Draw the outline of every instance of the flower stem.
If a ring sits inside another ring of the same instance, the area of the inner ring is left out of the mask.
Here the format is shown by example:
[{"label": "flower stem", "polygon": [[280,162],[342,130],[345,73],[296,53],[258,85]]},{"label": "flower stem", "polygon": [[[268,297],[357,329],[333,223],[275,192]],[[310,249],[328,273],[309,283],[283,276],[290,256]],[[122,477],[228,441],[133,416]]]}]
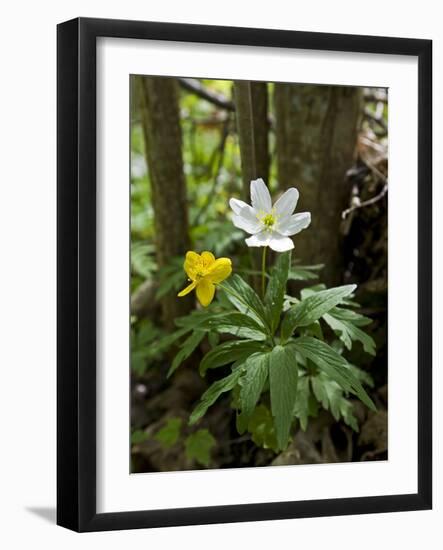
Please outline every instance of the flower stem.
[{"label": "flower stem", "polygon": [[266,268],[266,258],[267,246],[265,246],[264,248],[263,246],[262,261],[262,269],[261,273],[262,277],[261,283],[262,281],[262,298],[264,298],[265,294],[265,288]]}]

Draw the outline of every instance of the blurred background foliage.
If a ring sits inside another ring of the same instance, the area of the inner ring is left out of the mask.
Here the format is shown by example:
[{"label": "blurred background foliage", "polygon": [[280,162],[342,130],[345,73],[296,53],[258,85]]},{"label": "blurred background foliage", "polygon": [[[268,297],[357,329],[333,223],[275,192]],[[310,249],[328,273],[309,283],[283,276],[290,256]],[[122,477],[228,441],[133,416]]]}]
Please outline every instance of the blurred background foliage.
[{"label": "blurred background foliage", "polygon": [[[242,82],[133,76],[131,86],[131,451],[133,472],[387,459],[387,160],[388,98],[386,89]],[[300,280],[307,284],[357,283],[361,312],[375,321],[367,328],[378,345],[376,359],[354,347],[348,360],[366,371],[373,384],[371,395],[380,410],[374,414],[353,403],[358,432],[330,412],[324,411],[305,430],[296,430],[293,445],[283,453],[274,452],[267,409],[256,410],[254,438],[237,435],[232,407],[226,399],[213,407],[202,425],[188,428],[189,413],[209,382],[197,375],[201,355],[214,345],[211,334],[194,345],[182,368],[169,379],[165,378],[182,336],[174,321],[196,308],[194,299],[178,301],[175,293],[184,286],[183,256],[187,249],[212,251],[216,256],[231,256],[235,270],[256,285],[257,251],[244,246],[245,234],[230,222],[229,197],[246,197],[249,179],[263,176],[274,196],[293,185],[300,190],[300,203],[296,210],[310,210],[313,221],[310,229],[295,237],[294,264],[291,276],[294,293],[300,292]]]}]

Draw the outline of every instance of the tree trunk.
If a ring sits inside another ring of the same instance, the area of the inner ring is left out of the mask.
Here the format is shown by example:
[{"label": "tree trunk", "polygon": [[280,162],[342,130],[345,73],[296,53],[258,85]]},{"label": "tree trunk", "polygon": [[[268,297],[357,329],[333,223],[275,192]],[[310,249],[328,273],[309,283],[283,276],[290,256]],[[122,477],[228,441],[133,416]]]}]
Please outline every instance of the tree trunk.
[{"label": "tree trunk", "polygon": [[297,211],[310,211],[312,215],[311,226],[300,235],[294,237],[295,257],[304,263],[312,264],[323,263],[325,267],[321,279],[329,285],[339,284],[343,276],[343,249],[340,231],[341,213],[349,204],[350,190],[345,178],[346,171],[350,168],[353,162],[362,107],[362,93],[359,88],[350,87],[282,84],[275,84],[274,98],[275,104],[278,176],[281,190],[294,186],[301,192]]},{"label": "tree trunk", "polygon": [[[243,186],[243,199],[250,202],[250,181],[261,177],[269,185],[269,159],[268,136],[269,132],[268,109],[268,99],[267,84],[264,82],[234,81],[234,97],[236,112],[236,117],[239,139]],[[249,252],[252,269],[260,270],[260,251],[250,248]],[[250,281],[258,293],[260,290],[260,276],[252,276]]]},{"label": "tree trunk", "polygon": [[[174,256],[184,256],[190,245],[189,237],[186,192],[186,184],[183,170],[181,134],[178,100],[178,91],[176,79],[157,77],[137,77],[139,84],[142,122],[149,179],[150,180],[155,222],[155,233],[156,255],[159,268],[165,267]],[[162,300],[162,315],[165,326],[172,328],[177,317],[185,314],[192,308],[192,297],[178,298],[175,291],[171,291]]]},{"label": "tree trunk", "polygon": [[234,95],[236,110],[237,127],[239,136],[243,183],[243,194],[245,199],[249,198],[250,181],[257,178],[262,178],[268,185],[269,171],[269,161],[268,138],[269,127],[268,116],[268,101],[267,84],[263,82],[234,81]]}]

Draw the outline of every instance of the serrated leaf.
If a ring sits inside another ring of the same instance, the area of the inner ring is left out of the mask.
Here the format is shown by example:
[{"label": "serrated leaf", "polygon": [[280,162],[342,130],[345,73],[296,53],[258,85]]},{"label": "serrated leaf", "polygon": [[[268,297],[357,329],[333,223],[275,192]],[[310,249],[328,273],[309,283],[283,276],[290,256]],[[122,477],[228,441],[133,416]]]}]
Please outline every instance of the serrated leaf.
[{"label": "serrated leaf", "polygon": [[209,466],[211,458],[211,449],[215,446],[216,442],[215,438],[212,435],[207,429],[201,429],[187,436],[185,443],[185,450],[187,458],[191,460],[195,460],[200,464],[207,467]]},{"label": "serrated leaf", "polygon": [[294,346],[296,350],[314,363],[323,372],[333,380],[339,384],[344,391],[352,392],[369,408],[375,411],[376,407],[364,389],[361,383],[349,367],[347,361],[327,344],[312,337],[305,336],[295,339],[289,346]]},{"label": "serrated leaf", "polygon": [[170,377],[175,370],[182,364],[184,360],[188,358],[195,350],[199,345],[205,336],[205,332],[200,330],[195,330],[183,343],[180,349],[174,358],[170,368],[167,373],[167,377]]},{"label": "serrated leaf", "polygon": [[189,422],[190,425],[194,424],[202,417],[203,417],[209,407],[212,406],[222,393],[232,390],[238,382],[239,378],[243,373],[243,369],[238,368],[225,378],[219,380],[210,386],[203,394],[200,401],[191,414]]},{"label": "serrated leaf", "polygon": [[309,325],[313,323],[338,304],[347,296],[349,296],[355,289],[357,285],[346,285],[318,292],[304,299],[296,305],[291,307],[286,313],[282,323],[282,337],[284,341],[290,337],[296,327],[301,327]]},{"label": "serrated leaf", "polygon": [[224,333],[231,334],[240,338],[246,338],[261,341],[265,340],[267,337],[267,333],[261,324],[257,323],[254,319],[247,315],[239,312],[226,312],[215,315],[203,322],[200,326],[214,330],[221,334]]},{"label": "serrated leaf", "polygon": [[296,265],[291,268],[289,273],[288,280],[309,280],[318,279],[319,276],[317,272],[323,268],[325,264],[317,264],[319,265],[304,266],[300,265]]},{"label": "serrated leaf", "polygon": [[272,271],[271,278],[267,286],[265,298],[265,304],[269,323],[273,335],[279,323],[285,295],[286,287],[291,260],[291,252],[287,252],[278,255],[278,256],[275,266]]},{"label": "serrated leaf", "polygon": [[152,276],[153,272],[158,268],[155,261],[155,246],[142,241],[139,241],[131,244],[131,270],[135,273],[146,279]]},{"label": "serrated leaf", "polygon": [[335,307],[327,314],[329,314],[340,320],[347,321],[357,326],[364,326],[368,325],[372,323],[372,319],[361,314],[353,310],[342,308],[344,307]]},{"label": "serrated leaf", "polygon": [[217,346],[208,352],[202,360],[200,364],[200,372],[203,376],[207,370],[219,367],[243,359],[247,359],[252,354],[256,352],[263,351],[265,348],[262,343],[252,340],[230,340],[232,341],[225,342]]},{"label": "serrated leaf", "polygon": [[339,384],[322,373],[321,372],[318,376],[312,377],[311,381],[314,394],[319,402],[320,401],[325,409],[330,410],[335,420],[338,421],[340,417],[340,408],[339,404],[342,397],[342,390]]},{"label": "serrated leaf", "polygon": [[164,426],[154,435],[154,439],[160,443],[164,448],[168,449],[174,445],[177,441],[180,435],[182,424],[182,418],[169,418]]},{"label": "serrated leaf", "polygon": [[220,287],[225,290],[226,295],[228,299],[234,306],[239,311],[251,317],[265,328],[267,329],[268,327],[265,309],[260,299],[254,290],[238,275],[234,273],[228,281],[224,281]]},{"label": "serrated leaf", "polygon": [[340,402],[340,412],[346,424],[350,426],[354,431],[359,432],[359,427],[356,418],[353,413],[353,405],[349,401],[344,398]]},{"label": "serrated leaf", "polygon": [[343,396],[343,392],[338,384],[329,378],[324,373],[320,373],[319,375],[311,378],[311,381],[314,394],[324,408],[330,411],[336,421],[337,421],[342,417],[349,426],[356,431],[359,431],[357,421],[353,414],[353,405]]},{"label": "serrated leaf", "polygon": [[317,402],[311,393],[309,380],[308,376],[303,375],[299,377],[298,382],[297,396],[294,411],[294,416],[299,420],[302,430],[306,431],[308,423],[308,418],[311,417],[317,416],[318,410]]},{"label": "serrated leaf", "polygon": [[283,450],[287,447],[289,435],[297,393],[298,372],[295,353],[290,347],[276,346],[269,355],[269,372],[271,404],[271,410],[275,424],[277,441],[279,448]]},{"label": "serrated leaf", "polygon": [[326,314],[323,317],[325,321],[344,344],[348,350],[352,350],[352,342],[357,340],[361,342],[365,351],[374,356],[376,355],[376,344],[372,337],[363,331],[352,321],[348,320],[352,318],[357,320],[357,323],[366,323],[367,318],[352,311],[347,312],[352,315],[347,316],[340,312],[337,314],[338,307],[331,312]]},{"label": "serrated leaf", "polygon": [[244,364],[243,369],[245,373],[239,382],[240,386],[240,395],[239,395],[242,414],[249,418],[256,406],[262,392],[268,376],[269,363],[269,354],[265,353],[256,353],[249,357]]},{"label": "serrated leaf", "polygon": [[351,371],[358,380],[371,388],[375,387],[374,386],[374,382],[372,377],[369,373],[362,369],[352,364],[348,363],[349,367]]}]

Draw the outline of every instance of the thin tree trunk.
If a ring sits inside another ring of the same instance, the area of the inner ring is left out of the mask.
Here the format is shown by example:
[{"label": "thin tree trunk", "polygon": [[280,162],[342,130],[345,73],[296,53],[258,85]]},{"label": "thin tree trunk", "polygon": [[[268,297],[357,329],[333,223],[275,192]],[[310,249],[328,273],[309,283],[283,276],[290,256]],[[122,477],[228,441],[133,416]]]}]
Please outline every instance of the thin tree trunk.
[{"label": "thin tree trunk", "polygon": [[[155,221],[155,238],[157,262],[160,268],[166,266],[174,256],[184,256],[190,245],[189,237],[185,179],[183,170],[181,132],[179,113],[177,80],[173,78],[152,77],[137,77],[139,88],[143,130]],[[178,298],[172,290],[162,300],[162,314],[165,325],[170,328],[174,326],[174,319],[188,312],[192,306],[192,298]]]},{"label": "thin tree trunk", "polygon": [[249,196],[250,181],[257,178],[262,178],[267,184],[269,176],[269,160],[268,137],[269,130],[268,113],[268,101],[267,84],[263,82],[234,81],[234,97],[236,109],[236,115],[240,146],[243,184],[243,195],[246,200]]},{"label": "thin tree trunk", "polygon": [[301,194],[297,211],[310,211],[312,215],[311,227],[294,237],[295,257],[305,263],[313,264],[324,263],[325,267],[321,278],[329,285],[340,284],[343,274],[343,249],[340,228],[342,211],[348,206],[350,189],[345,179],[346,172],[352,165],[355,151],[362,104],[362,93],[360,89],[352,87],[280,84],[275,84],[274,99],[275,104],[278,176],[281,190],[296,186]]},{"label": "thin tree trunk", "polygon": [[[268,185],[269,173],[269,156],[268,137],[269,133],[268,110],[268,99],[267,84],[264,82],[234,81],[234,97],[237,126],[239,139],[243,186],[243,198],[249,202],[250,186],[250,181],[261,177]],[[260,267],[260,251],[251,248],[249,251],[252,268],[258,271]],[[260,291],[260,276],[253,276],[251,281],[256,291]]]}]

